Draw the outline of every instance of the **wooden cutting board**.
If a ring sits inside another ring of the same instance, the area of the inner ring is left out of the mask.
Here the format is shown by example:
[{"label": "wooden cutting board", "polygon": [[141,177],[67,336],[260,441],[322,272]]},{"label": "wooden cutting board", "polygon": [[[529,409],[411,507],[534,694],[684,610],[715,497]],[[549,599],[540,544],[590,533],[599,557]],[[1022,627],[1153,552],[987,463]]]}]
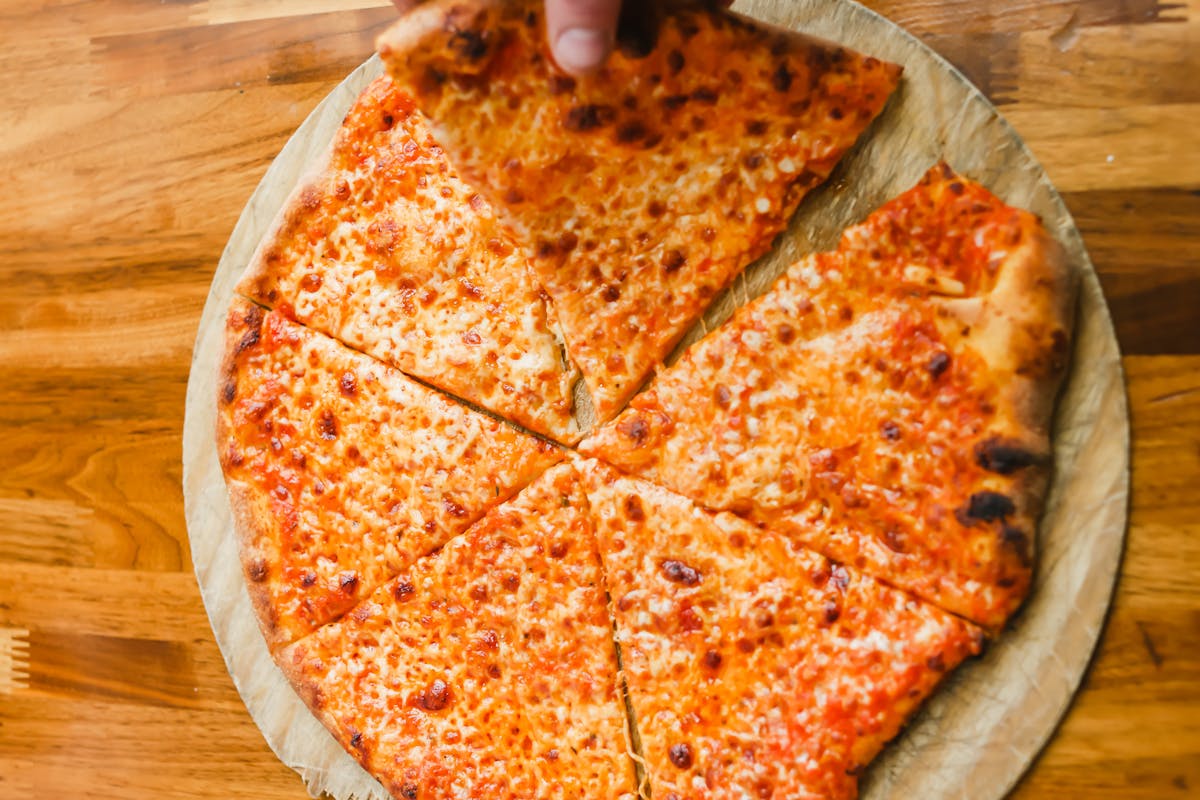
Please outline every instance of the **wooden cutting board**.
[{"label": "wooden cutting board", "polygon": [[[765,288],[798,255],[833,246],[841,230],[914,183],[940,157],[1013,204],[1034,210],[1061,240],[1082,279],[1074,360],[1055,423],[1055,476],[1039,535],[1039,565],[1031,598],[1007,632],[980,659],[962,667],[864,777],[862,795],[869,800],[960,797],[981,800],[1004,797],[1046,741],[1069,704],[1088,663],[1108,607],[1124,540],[1128,484],[1128,419],[1116,340],[1100,287],[1073,221],[1036,160],[992,106],[951,66],[897,26],[849,0],[750,0],[734,5],[743,13],[830,39],[904,65],[906,74],[896,97],[827,184],[808,197],[776,250],[757,263],[720,299],[681,346],[685,347]],[[188,529],[198,581],[216,638],[241,697],[275,753],[303,776],[310,790],[340,798],[387,798],[386,792],[349,757],[308,711],[272,663],[257,627],[242,578],[225,490],[214,446],[216,379],[225,313],[240,273],[272,218],[307,167],[326,149],[343,116],[361,89],[382,70],[376,58],[359,67],[321,103],[281,152],[245,208],[217,269],[198,333],[188,388],[184,441],[184,488]]]}]

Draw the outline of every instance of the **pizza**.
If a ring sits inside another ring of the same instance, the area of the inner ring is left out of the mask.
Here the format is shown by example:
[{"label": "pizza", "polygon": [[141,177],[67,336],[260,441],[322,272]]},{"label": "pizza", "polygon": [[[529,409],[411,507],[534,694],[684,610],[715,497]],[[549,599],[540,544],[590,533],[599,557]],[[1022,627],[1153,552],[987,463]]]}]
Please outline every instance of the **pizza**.
[{"label": "pizza", "polygon": [[654,798],[854,798],[859,774],[951,669],[981,649],[982,631],[974,625],[728,513],[704,512],[682,496],[593,462],[586,467],[587,492],[612,601],[625,678]]},{"label": "pizza", "polygon": [[[767,250],[807,191],[822,181],[878,114],[899,81],[899,67],[701,4],[668,3],[626,11],[616,54],[597,75],[569,79],[548,60],[539,0],[437,0],[414,8],[380,43],[391,77],[373,81],[353,105],[320,165],[294,192],[247,266],[228,314],[215,433],[248,591],[271,657],[331,735],[399,800],[466,798],[851,799],[867,766],[957,667],[999,635],[1028,592],[1051,463],[1052,405],[1069,356],[1075,282],[1061,249],[1039,221],[944,164],[843,234],[835,250],[802,257],[769,289],[664,367],[661,360],[740,269]],[[595,412],[572,404],[577,364]]]},{"label": "pizza", "polygon": [[767,251],[807,191],[824,179],[881,109],[898,82],[900,67],[841,47],[763,25],[700,2],[630,5],[613,56],[595,76],[569,77],[551,62],[545,40],[542,0],[440,0],[415,7],[380,39],[379,49],[390,74],[414,95],[458,171],[503,213],[527,248],[540,283],[553,300],[569,352],[583,374],[599,421],[615,414],[715,297],[748,263]]},{"label": "pizza", "polygon": [[238,292],[262,305],[281,310],[307,326],[330,335],[410,375],[564,443],[574,443],[581,433],[573,415],[573,388],[578,372],[564,361],[556,323],[519,247],[482,197],[456,176],[410,97],[383,76],[372,82],[350,109],[323,164],[299,184],[255,254],[239,285]]},{"label": "pizza", "polygon": [[624,713],[618,686],[616,654],[586,498],[571,464],[561,464],[546,472],[514,500],[497,507],[435,554],[417,560],[341,618],[284,649],[278,661],[302,696],[349,752],[361,761],[396,798],[456,797],[632,800],[638,794],[633,762],[628,754]]},{"label": "pizza", "polygon": [[341,616],[358,601],[420,556],[429,554],[563,457],[558,449],[526,433],[467,408],[377,362],[274,312],[238,299],[228,313],[226,355],[219,388],[217,445],[236,523],[248,588],[269,647],[278,648]]},{"label": "pizza", "polygon": [[1048,477],[1050,413],[1068,355],[1073,289],[1061,250],[1033,215],[1013,208],[943,164],[930,169],[919,184],[844,233],[837,251],[809,256],[790,267],[768,293],[740,309],[729,322],[690,349],[618,418],[583,442],[580,451],[676,490],[710,508],[732,511],[796,538],[799,542],[988,627],[1000,627],[1029,589],[1035,532]]}]

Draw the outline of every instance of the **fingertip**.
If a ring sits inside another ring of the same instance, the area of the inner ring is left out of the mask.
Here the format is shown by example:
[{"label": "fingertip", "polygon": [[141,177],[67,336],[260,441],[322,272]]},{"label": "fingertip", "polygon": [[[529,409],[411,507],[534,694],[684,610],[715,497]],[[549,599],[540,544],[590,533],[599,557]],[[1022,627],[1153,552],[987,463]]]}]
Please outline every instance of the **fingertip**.
[{"label": "fingertip", "polygon": [[555,60],[562,69],[573,74],[583,74],[591,72],[599,68],[608,55],[612,47],[613,34],[609,31],[579,27],[573,27],[560,32],[552,43],[552,49]]}]

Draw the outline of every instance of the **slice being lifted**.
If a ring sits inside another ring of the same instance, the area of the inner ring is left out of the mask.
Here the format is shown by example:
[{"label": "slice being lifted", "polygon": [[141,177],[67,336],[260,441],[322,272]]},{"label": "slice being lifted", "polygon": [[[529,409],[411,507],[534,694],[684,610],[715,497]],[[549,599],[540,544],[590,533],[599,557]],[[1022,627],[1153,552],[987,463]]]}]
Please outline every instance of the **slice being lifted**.
[{"label": "slice being lifted", "polygon": [[525,257],[485,201],[457,178],[409,97],[385,77],[370,83],[347,114],[324,165],[299,186],[260,245],[239,286],[239,292],[267,306],[284,309],[301,323],[327,333],[416,377],[564,443],[574,443],[580,434],[573,416],[572,389],[578,372],[565,366],[544,299]]},{"label": "slice being lifted", "polygon": [[571,355],[581,367],[600,422],[613,416],[721,289],[748,263],[767,251],[805,193],[823,179],[881,109],[898,82],[900,67],[696,3],[630,4],[615,53],[597,74],[577,79],[564,74],[548,59],[541,0],[439,0],[415,7],[379,40],[380,51],[392,76],[413,91],[459,172],[495,204],[531,249],[536,273],[555,303]]},{"label": "slice being lifted", "polygon": [[1020,603],[1029,584],[1033,542],[1049,472],[1049,429],[1053,400],[1066,363],[1075,287],[1056,244],[1033,215],[1006,206],[986,190],[939,165],[915,187],[845,233],[838,250],[809,257],[792,266],[769,293],[739,310],[729,322],[693,346],[619,417],[580,446],[584,452],[656,481],[707,506],[748,516],[829,556],[989,627],[997,628]]},{"label": "slice being lifted", "polygon": [[654,798],[756,798],[841,800],[856,797],[857,776],[951,669],[981,648],[982,634],[977,627],[729,514],[704,512],[685,499],[644,481],[624,477],[593,461],[586,468],[589,501],[614,609],[628,689]]},{"label": "slice being lifted", "polygon": [[356,757],[398,798],[591,799],[631,800],[637,795],[632,763],[628,756],[614,645],[587,503],[570,464],[553,468],[512,501],[497,508],[437,554],[418,561],[340,620],[281,652],[279,662],[305,700],[347,750]]},{"label": "slice being lifted", "polygon": [[563,457],[555,447],[459,404],[330,339],[244,301],[235,301],[228,315],[226,354],[218,403],[217,447],[228,487],[249,590],[268,644],[273,650],[334,619],[418,557],[428,554]]}]

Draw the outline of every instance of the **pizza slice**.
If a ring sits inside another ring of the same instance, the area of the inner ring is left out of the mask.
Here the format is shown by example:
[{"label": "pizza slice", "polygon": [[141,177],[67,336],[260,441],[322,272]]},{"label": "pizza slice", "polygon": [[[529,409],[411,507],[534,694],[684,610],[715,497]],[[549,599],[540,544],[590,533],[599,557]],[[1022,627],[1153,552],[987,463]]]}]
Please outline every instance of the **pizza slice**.
[{"label": "pizza slice", "polygon": [[398,800],[449,798],[612,798],[636,798],[633,763],[627,754],[624,712],[617,681],[617,663],[597,552],[583,492],[570,464],[555,466],[511,501],[495,509],[436,554],[417,561],[341,619],[280,652],[278,661],[301,695],[348,752],[360,760]]},{"label": "pizza slice", "polygon": [[615,616],[623,668],[653,797],[678,800],[757,797],[837,800],[856,797],[858,775],[949,672],[981,648],[982,632],[973,625],[728,513],[704,512],[688,500],[648,482],[623,476],[593,460],[585,468],[588,496]]},{"label": "pizza slice", "polygon": [[557,448],[494,419],[464,407],[382,365],[284,317],[238,299],[228,313],[226,355],[219,388],[217,448],[226,479],[250,595],[269,647],[275,649],[340,616],[368,593],[419,557],[430,553],[563,457]]},{"label": "pizza slice", "polygon": [[564,443],[574,443],[581,433],[573,415],[573,388],[578,372],[565,364],[552,313],[526,259],[486,202],[455,175],[410,97],[383,76],[366,87],[343,121],[324,165],[300,184],[257,250],[238,286],[239,292],[264,305],[280,309],[307,326],[320,330],[413,376]]},{"label": "pizza slice", "polygon": [[739,310],[730,321],[694,346],[621,416],[581,445],[582,450],[629,472],[652,479],[705,505],[745,515],[826,554],[989,627],[999,627],[1025,596],[1030,579],[1034,537],[1049,474],[1049,431],[1053,402],[1067,359],[1074,285],[1059,248],[1033,215],[1007,206],[985,189],[939,164],[918,185],[844,233],[838,251],[808,257],[791,267],[770,292]]},{"label": "pizza slice", "polygon": [[436,0],[413,9],[379,40],[379,49],[391,75],[413,92],[459,172],[499,208],[530,249],[535,272],[555,304],[570,353],[580,367],[600,422],[614,415],[723,287],[746,265],[769,249],[806,192],[824,179],[880,110],[897,84],[901,68],[838,46],[767,26],[702,3],[628,4],[615,52],[597,74],[576,78],[565,75],[549,60],[541,0]]}]

